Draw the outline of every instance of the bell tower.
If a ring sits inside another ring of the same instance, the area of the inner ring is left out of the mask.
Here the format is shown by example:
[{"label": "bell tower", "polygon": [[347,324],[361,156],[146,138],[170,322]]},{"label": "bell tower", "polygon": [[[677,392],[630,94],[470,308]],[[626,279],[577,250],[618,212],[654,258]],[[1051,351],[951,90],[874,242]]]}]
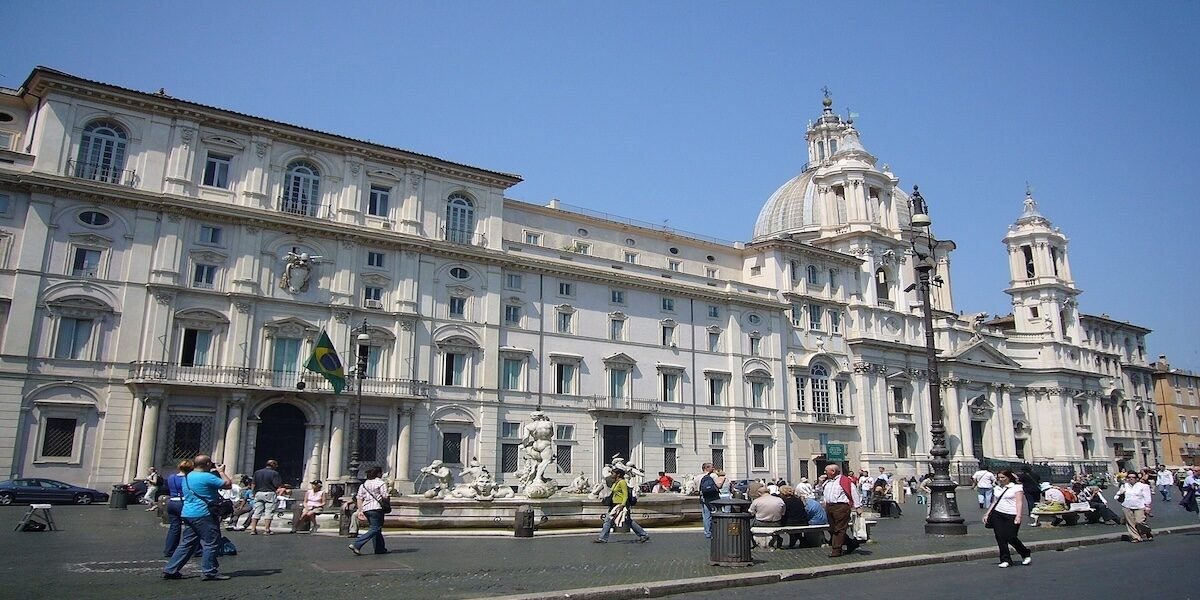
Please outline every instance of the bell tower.
[{"label": "bell tower", "polygon": [[1078,340],[1077,296],[1082,292],[1075,285],[1071,275],[1067,250],[1068,239],[1041,214],[1031,193],[1027,188],[1022,215],[1011,225],[1004,239],[1009,254],[1010,286],[1006,291],[1012,298],[1015,331],[1023,333],[1036,333],[1060,341]]}]

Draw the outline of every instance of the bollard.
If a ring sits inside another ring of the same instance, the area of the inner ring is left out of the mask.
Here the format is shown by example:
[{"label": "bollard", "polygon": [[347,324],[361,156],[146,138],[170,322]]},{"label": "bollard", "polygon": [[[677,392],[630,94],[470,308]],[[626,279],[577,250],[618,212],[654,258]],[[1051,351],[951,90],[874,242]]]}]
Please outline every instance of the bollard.
[{"label": "bollard", "polygon": [[514,537],[522,537],[529,538],[534,536],[534,509],[529,505],[521,505],[516,509],[514,525]]}]

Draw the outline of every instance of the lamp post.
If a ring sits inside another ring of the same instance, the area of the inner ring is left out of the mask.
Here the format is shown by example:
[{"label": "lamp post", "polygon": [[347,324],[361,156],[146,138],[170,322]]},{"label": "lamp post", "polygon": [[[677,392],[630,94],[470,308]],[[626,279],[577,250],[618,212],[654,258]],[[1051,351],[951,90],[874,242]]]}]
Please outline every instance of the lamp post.
[{"label": "lamp post", "polygon": [[[359,427],[363,381],[367,378],[366,372],[368,359],[370,335],[368,321],[364,318],[362,324],[352,329],[350,334],[356,334],[356,362],[354,375],[355,383],[355,393],[351,413],[349,462],[347,466],[348,479],[346,483],[343,506],[348,507],[348,501],[356,497],[358,489],[362,482],[359,471],[360,467],[359,456]],[[352,514],[348,510],[344,510],[343,518],[340,524],[340,534],[345,535],[350,535]]]},{"label": "lamp post", "polygon": [[[949,451],[946,445],[946,432],[940,392],[940,377],[935,345],[930,287],[940,284],[940,279],[932,275],[936,262],[934,253],[937,243],[929,228],[931,224],[926,203],[915,185],[912,196],[913,251],[915,255],[916,285],[923,308],[923,322],[925,333],[925,346],[930,393],[932,446],[930,451],[932,468],[934,476],[928,486],[931,491],[930,508],[924,531],[928,534],[945,535],[966,535],[967,527],[959,512],[954,491],[957,485],[949,476]],[[917,244],[917,239],[923,236],[927,244],[926,253],[922,253]]]}]

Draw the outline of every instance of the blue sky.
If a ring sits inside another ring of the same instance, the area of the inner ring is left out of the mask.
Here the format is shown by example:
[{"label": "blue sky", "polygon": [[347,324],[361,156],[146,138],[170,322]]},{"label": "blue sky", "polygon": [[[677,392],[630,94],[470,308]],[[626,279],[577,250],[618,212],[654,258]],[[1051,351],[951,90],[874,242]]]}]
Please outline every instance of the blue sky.
[{"label": "blue sky", "polygon": [[900,177],[905,190],[918,183],[930,204],[938,235],[958,242],[952,265],[957,309],[1006,314],[1008,273],[1002,236],[1020,212],[1027,180],[1045,215],[1066,233],[1082,310],[1150,327],[1149,353],[1167,353],[1173,365],[1200,371],[1200,328],[1191,308],[1200,290],[1192,237],[1200,231],[1200,198],[1189,167],[1200,132],[1200,38],[1193,30],[1200,14],[1199,2],[980,3],[620,2],[296,2],[45,2],[16,3],[6,10],[6,37],[0,45],[0,86],[17,87],[36,64],[148,92],[163,87],[174,96],[524,176],[509,197],[540,203],[556,197],[567,203],[726,239],[747,240],[761,204],[806,161],[803,137],[807,121],[819,115],[822,85],[832,89],[837,111],[854,110],[865,146]]}]

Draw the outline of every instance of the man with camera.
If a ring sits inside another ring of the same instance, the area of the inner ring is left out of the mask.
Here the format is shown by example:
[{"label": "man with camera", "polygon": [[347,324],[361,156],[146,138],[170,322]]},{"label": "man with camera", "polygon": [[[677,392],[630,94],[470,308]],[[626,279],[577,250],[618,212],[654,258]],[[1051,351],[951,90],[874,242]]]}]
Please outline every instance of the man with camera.
[{"label": "man with camera", "polygon": [[181,515],[183,523],[183,538],[163,570],[163,579],[182,579],[181,569],[192,557],[199,546],[202,550],[202,579],[206,581],[227,580],[229,576],[219,574],[217,555],[220,537],[219,515],[214,514],[214,506],[221,502],[219,490],[232,488],[232,481],[226,473],[224,464],[215,465],[215,475],[211,472],[214,466],[209,455],[198,455],[193,459],[194,469],[184,477],[182,483],[184,497]]}]

